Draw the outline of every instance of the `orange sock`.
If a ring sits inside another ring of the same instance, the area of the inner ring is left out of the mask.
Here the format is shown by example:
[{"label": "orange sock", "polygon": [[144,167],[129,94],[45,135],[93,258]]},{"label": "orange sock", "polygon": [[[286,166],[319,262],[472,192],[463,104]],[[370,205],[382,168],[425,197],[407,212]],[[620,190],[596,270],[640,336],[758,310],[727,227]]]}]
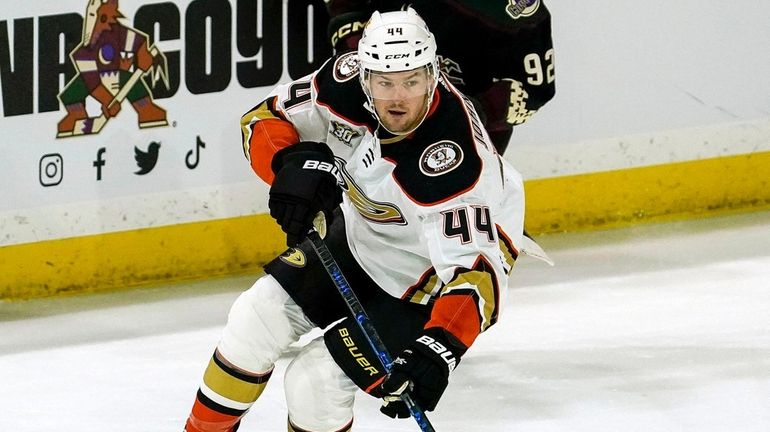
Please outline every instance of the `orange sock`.
[{"label": "orange sock", "polygon": [[256,373],[240,369],[227,360],[216,350],[204,374],[203,383],[198,391],[191,413],[187,420],[185,432],[235,432],[239,425],[240,419],[262,393],[272,373],[272,369],[262,373]]},{"label": "orange sock", "polygon": [[185,427],[185,432],[233,432],[237,431],[240,418],[246,411],[232,410],[215,403],[208,398],[199,390],[190,415],[187,420]]}]

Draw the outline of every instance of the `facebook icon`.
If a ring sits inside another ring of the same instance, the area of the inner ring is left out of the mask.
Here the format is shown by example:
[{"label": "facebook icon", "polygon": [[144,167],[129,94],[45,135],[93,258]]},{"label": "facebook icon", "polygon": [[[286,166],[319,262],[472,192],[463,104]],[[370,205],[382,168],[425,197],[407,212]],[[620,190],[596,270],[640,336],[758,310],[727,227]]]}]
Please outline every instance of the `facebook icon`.
[{"label": "facebook icon", "polygon": [[97,181],[101,181],[102,177],[102,168],[106,162],[103,158],[104,153],[106,152],[106,148],[103,147],[98,150],[96,159],[93,164],[97,171],[96,176]]}]

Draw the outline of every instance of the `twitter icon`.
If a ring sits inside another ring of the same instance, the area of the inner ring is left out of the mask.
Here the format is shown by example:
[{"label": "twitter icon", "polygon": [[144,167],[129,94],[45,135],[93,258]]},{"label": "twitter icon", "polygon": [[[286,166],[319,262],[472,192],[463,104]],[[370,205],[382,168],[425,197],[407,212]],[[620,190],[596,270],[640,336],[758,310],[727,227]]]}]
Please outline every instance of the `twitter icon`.
[{"label": "twitter icon", "polygon": [[139,168],[140,169],[134,173],[137,175],[145,175],[153,170],[157,162],[159,154],[160,143],[154,141],[150,143],[146,152],[141,150],[138,147],[134,146],[135,154],[135,160]]}]

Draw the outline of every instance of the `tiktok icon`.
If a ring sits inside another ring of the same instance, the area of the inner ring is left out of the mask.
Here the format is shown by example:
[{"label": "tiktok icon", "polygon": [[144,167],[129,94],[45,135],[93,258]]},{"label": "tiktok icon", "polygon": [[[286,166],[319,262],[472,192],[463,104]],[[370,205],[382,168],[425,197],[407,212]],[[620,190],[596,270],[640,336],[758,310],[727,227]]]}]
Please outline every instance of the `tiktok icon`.
[{"label": "tiktok icon", "polygon": [[[206,145],[201,139],[199,135],[196,138],[196,145],[195,149],[188,151],[186,156],[185,161],[187,168],[191,170],[196,168],[200,161],[200,149],[203,148],[205,149]],[[193,160],[190,158],[194,156]]]}]

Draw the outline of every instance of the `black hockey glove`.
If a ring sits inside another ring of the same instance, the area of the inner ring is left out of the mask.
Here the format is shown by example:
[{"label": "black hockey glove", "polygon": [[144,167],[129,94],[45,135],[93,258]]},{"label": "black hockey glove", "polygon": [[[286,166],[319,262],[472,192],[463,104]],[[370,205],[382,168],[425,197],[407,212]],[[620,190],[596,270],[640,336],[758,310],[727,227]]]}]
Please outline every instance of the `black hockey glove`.
[{"label": "black hockey glove", "polygon": [[410,412],[399,396],[407,389],[414,400],[423,410],[428,411],[434,410],[448,383],[449,374],[456,366],[467,349],[450,334],[441,328],[435,327],[427,330],[403,351],[398,356],[394,361],[392,369],[381,385],[380,390],[384,402],[380,411],[391,418],[405,418],[410,416]]},{"label": "black hockey glove", "polygon": [[287,235],[287,246],[293,247],[303,240],[312,226],[313,220],[318,212],[324,212],[327,225],[331,224],[333,211],[342,201],[341,190],[338,185],[333,153],[326,144],[315,142],[301,142],[276,152],[272,160],[271,167],[275,175],[269,194],[268,204],[271,216],[276,220]]},{"label": "black hockey glove", "polygon": [[367,22],[373,11],[365,7],[363,10],[343,13],[332,17],[329,22],[327,29],[331,44],[334,49],[335,54],[339,54],[357,50],[358,44],[363,32],[363,28]]}]

